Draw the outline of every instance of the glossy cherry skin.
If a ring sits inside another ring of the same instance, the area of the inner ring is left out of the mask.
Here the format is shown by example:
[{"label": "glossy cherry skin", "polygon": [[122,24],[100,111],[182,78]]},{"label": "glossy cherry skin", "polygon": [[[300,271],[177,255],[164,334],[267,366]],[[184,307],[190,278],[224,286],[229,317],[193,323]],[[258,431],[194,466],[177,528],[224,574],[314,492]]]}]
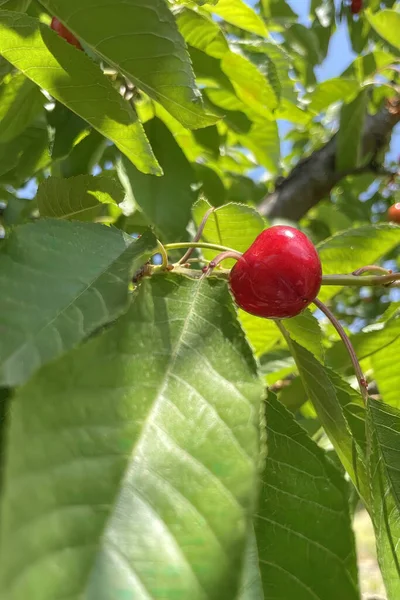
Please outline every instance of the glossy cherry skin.
[{"label": "glossy cherry skin", "polygon": [[238,306],[250,314],[266,318],[289,318],[297,315],[305,309],[316,297],[321,285],[322,273],[321,264],[317,251],[312,243],[303,233],[296,229],[288,226],[273,226],[263,231],[232,268],[230,275],[230,288]]},{"label": "glossy cherry skin", "polygon": [[388,210],[388,217],[389,221],[400,224],[400,202],[399,202],[390,206]]},{"label": "glossy cherry skin", "polygon": [[64,39],[70,44],[81,50],[83,49],[79,41],[56,17],[53,17],[51,23],[50,27],[56,32]]}]

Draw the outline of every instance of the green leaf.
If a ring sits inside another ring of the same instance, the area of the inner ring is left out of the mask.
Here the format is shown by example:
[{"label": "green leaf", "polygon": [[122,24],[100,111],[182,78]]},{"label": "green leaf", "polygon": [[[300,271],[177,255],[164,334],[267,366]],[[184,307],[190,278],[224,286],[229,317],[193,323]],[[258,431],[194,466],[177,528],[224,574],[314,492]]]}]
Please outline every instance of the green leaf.
[{"label": "green leaf", "polygon": [[[359,360],[366,358],[387,349],[387,354],[394,355],[394,350],[390,349],[392,344],[400,338],[400,309],[392,318],[385,322],[375,323],[368,326],[361,332],[351,335],[350,339]],[[337,341],[328,349],[326,355],[328,363],[333,369],[338,370],[345,369],[351,366],[351,362],[347,351],[341,341]],[[392,389],[396,394],[396,386]],[[392,366],[389,360],[390,368]]]},{"label": "green leaf", "polygon": [[256,356],[261,356],[273,348],[280,339],[280,335],[274,321],[251,315],[240,309],[238,311],[239,319],[248,340]]},{"label": "green leaf", "polygon": [[309,96],[308,110],[314,114],[318,114],[326,109],[332,104],[339,101],[350,102],[358,93],[360,89],[360,83],[355,79],[334,78],[320,83],[316,86],[314,90]]},{"label": "green leaf", "polygon": [[38,207],[41,216],[65,219],[76,219],[82,221],[91,221],[98,216],[104,204],[119,204],[124,198],[124,192],[121,186],[115,181],[108,177],[96,177],[89,175],[81,175],[76,177],[65,179],[50,177],[43,181],[39,186],[37,194]]},{"label": "green leaf", "polygon": [[256,539],[253,527],[252,526],[248,537],[242,573],[239,591],[239,593],[235,600],[264,600],[264,596],[259,565],[259,559]]},{"label": "green leaf", "polygon": [[[248,206],[241,204],[228,203],[218,208],[209,216],[202,235],[202,240],[206,242],[219,244],[233,249],[239,252],[244,252],[249,248],[256,238],[265,229],[265,222],[256,210]],[[211,205],[205,200],[201,200],[195,204],[193,211],[193,216],[196,226],[199,226],[203,217]],[[208,260],[212,260],[216,255],[216,251],[212,250],[202,249],[203,256]],[[228,268],[234,264],[234,260],[230,259],[223,262],[223,266]]]},{"label": "green leaf", "polygon": [[142,172],[162,174],[153,155],[142,126],[133,110],[94,63],[86,54],[67,43],[47,26],[32,18],[22,14],[0,11],[0,53],[29,78],[92,125],[96,129],[115,144]]},{"label": "green leaf", "polygon": [[0,588],[4,598],[15,600],[38,597],[42,600],[83,596],[88,600],[116,599],[124,595],[141,600],[162,596],[166,599],[231,600],[237,593],[244,549],[256,499],[260,449],[259,414],[263,388],[257,374],[255,361],[240,329],[225,282],[214,280],[195,281],[175,274],[144,279],[128,313],[102,333],[39,372],[15,397],[8,439],[8,460],[2,509]]},{"label": "green leaf", "polygon": [[209,11],[223,18],[227,22],[251,33],[264,37],[268,36],[268,31],[264,22],[256,13],[255,11],[242,0],[218,0],[217,5],[204,7]]},{"label": "green leaf", "polygon": [[186,47],[173,16],[164,0],[154,0],[149,7],[140,0],[114,0],[112,4],[96,5],[96,18],[93,20],[93,5],[90,1],[71,0],[67,3],[63,0],[43,0],[43,4],[53,13],[76,35],[83,40],[97,54],[113,65],[131,81],[152,98],[160,103],[177,119],[185,126],[191,129],[208,126],[216,122],[219,118],[205,112],[200,92],[196,88],[192,69]]},{"label": "green leaf", "polygon": [[308,308],[304,312],[293,318],[285,319],[283,323],[285,328],[289,333],[290,337],[301,345],[314,355],[321,363],[324,358],[324,350],[322,344],[322,332],[318,320],[314,317]]},{"label": "green leaf", "polygon": [[266,465],[263,473],[259,506],[255,520],[255,528],[259,552],[259,561],[265,598],[299,599],[359,600],[355,546],[349,511],[346,484],[341,474],[328,459],[325,454],[296,422],[293,417],[271,394],[266,405],[268,451]]},{"label": "green leaf", "polygon": [[297,20],[298,18],[297,14],[296,14],[285,0],[262,0],[261,5],[266,18],[268,19],[281,20],[285,19],[293,20]]},{"label": "green leaf", "polygon": [[367,112],[367,105],[368,97],[367,90],[362,90],[352,102],[343,104],[340,114],[340,122],[338,134],[337,134],[335,166],[336,171],[341,172],[345,172],[360,166],[362,155],[362,135],[364,123]]},{"label": "green leaf", "polygon": [[374,354],[371,358],[371,362],[375,379],[380,393],[383,399],[388,404],[400,408],[400,374],[397,365],[397,360],[400,350],[400,336],[395,341]]},{"label": "green leaf", "polygon": [[369,491],[366,482],[365,467],[362,453],[365,446],[363,407],[360,395],[352,389],[336,374],[325,367],[306,349],[296,342],[291,340],[286,332],[285,336],[290,349],[295,359],[305,390],[315,409],[319,419],[345,468],[364,499],[368,498]]},{"label": "green leaf", "polygon": [[266,167],[270,173],[277,173],[279,169],[280,157],[280,140],[277,121],[264,117],[263,119],[259,118],[254,119],[250,130],[246,135],[242,135],[238,137],[241,143],[252,151],[256,159],[259,164]]},{"label": "green leaf", "polygon": [[221,61],[221,66],[223,71],[230,79],[238,97],[248,108],[259,116],[264,117],[271,117],[272,113],[279,106],[278,98],[274,89],[257,67],[245,58],[237,54],[231,52],[224,55]]},{"label": "green leaf", "polygon": [[6,143],[21,134],[32,122],[43,107],[44,97],[41,93],[38,87],[34,84],[22,74],[16,74],[6,79],[0,87],[0,143]]},{"label": "green leaf", "polygon": [[0,385],[13,386],[24,382],[43,364],[57,357],[80,342],[99,327],[113,320],[127,309],[128,303],[128,285],[134,272],[146,261],[157,246],[154,236],[148,233],[136,242],[120,231],[96,224],[42,219],[35,223],[21,226],[15,229],[2,247],[0,259]]},{"label": "green leaf", "polygon": [[400,49],[400,41],[399,37],[400,23],[400,13],[394,10],[383,10],[376,13],[366,10],[364,13],[369,23],[378,34],[380,36],[395,48]]},{"label": "green leaf", "polygon": [[313,30],[304,26],[304,25],[298,23],[294,23],[286,30],[284,34],[289,44],[290,49],[299,53],[302,58],[307,60],[312,65],[318,64],[323,58],[319,45],[319,41],[317,36]]},{"label": "green leaf", "polygon": [[382,403],[369,399],[367,424],[370,438],[369,466],[372,494],[372,518],[375,530],[379,563],[386,588],[389,600],[396,600],[400,595],[400,484],[398,463],[400,450],[400,415],[399,411]]},{"label": "green leaf", "polygon": [[187,8],[176,14],[176,21],[179,29],[187,44],[200,50],[215,58],[221,58],[227,52],[229,52],[229,46],[219,26],[212,19]]},{"label": "green leaf", "polygon": [[0,4],[1,10],[5,10],[22,12],[26,12],[31,2],[31,0],[0,0]]},{"label": "green leaf", "polygon": [[[348,274],[365,265],[374,264],[399,244],[399,228],[389,224],[380,224],[378,225],[368,225],[352,229],[336,234],[317,245],[317,249],[321,258],[323,274],[327,275],[344,273]],[[319,299],[324,302],[339,292],[342,286],[323,286],[318,295]]]},{"label": "green leaf", "polygon": [[154,118],[146,123],[145,129],[158,161],[163,168],[164,176],[160,178],[150,175],[144,175],[125,159],[121,161],[119,170],[121,181],[128,195],[132,197],[134,204],[139,206],[144,215],[156,228],[163,240],[175,242],[187,237],[186,228],[190,219],[191,208],[196,196],[191,186],[195,183],[195,176],[192,167],[168,129],[160,119]]},{"label": "green leaf", "polygon": [[44,124],[33,124],[28,127],[17,137],[6,143],[0,145],[0,177],[3,182],[12,185],[16,188],[21,187],[27,180],[32,178],[38,171],[46,167],[50,163],[48,131]]}]

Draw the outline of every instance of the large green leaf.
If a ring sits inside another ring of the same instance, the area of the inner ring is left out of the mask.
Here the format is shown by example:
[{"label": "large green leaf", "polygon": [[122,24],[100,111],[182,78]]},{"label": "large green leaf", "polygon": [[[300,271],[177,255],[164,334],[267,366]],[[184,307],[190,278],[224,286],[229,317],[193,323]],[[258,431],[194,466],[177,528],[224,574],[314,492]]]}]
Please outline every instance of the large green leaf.
[{"label": "large green leaf", "polygon": [[15,398],[8,440],[8,461],[2,511],[0,595],[8,600],[69,598],[91,600],[113,600],[123,596],[144,600],[155,599],[232,600],[236,595],[248,530],[255,505],[260,451],[259,415],[263,388],[257,375],[255,362],[238,323],[225,282],[214,280],[195,281],[182,276],[163,275],[144,280],[129,311],[106,331],[37,373]]},{"label": "large green leaf", "polygon": [[[339,274],[347,274],[365,265],[374,264],[400,243],[398,227],[388,224],[369,225],[352,229],[336,234],[317,245],[318,250],[321,260],[324,275]],[[335,295],[342,288],[338,286],[323,286],[317,296],[324,301]]]},{"label": "large green leaf", "polygon": [[265,469],[263,473],[259,505],[255,520],[255,528],[258,546],[260,568],[266,599],[287,600],[291,599],[302,600],[358,600],[357,569],[354,539],[349,512],[348,497],[345,481],[340,473],[327,458],[325,454],[296,422],[291,414],[271,394],[266,407],[268,454]]},{"label": "large green leaf", "polygon": [[159,174],[161,173],[145,135],[142,126],[133,110],[89,57],[66,42],[47,26],[32,18],[22,14],[5,11],[0,11],[0,53],[29,78],[92,125],[97,130],[112,141],[142,172]]},{"label": "large green leaf", "polygon": [[191,186],[195,183],[195,176],[192,167],[166,126],[160,119],[154,118],[146,123],[145,129],[154,150],[156,156],[164,171],[164,176],[160,178],[150,175],[145,175],[136,169],[133,165],[123,158],[120,167],[120,178],[127,192],[149,221],[154,225],[164,241],[178,241],[186,237],[186,227],[190,219],[191,208],[196,196]]},{"label": "large green leaf", "polygon": [[366,90],[362,90],[352,102],[343,104],[340,114],[340,122],[338,134],[337,134],[335,166],[336,171],[341,172],[345,172],[359,166],[362,156],[362,135],[364,122],[367,112],[367,104],[368,98]]},{"label": "large green leaf", "polygon": [[369,466],[372,494],[372,518],[375,530],[378,554],[378,558],[388,595],[388,600],[398,600],[400,592],[400,481],[399,475],[400,439],[400,411],[381,403],[370,399],[368,407],[368,424],[370,443]]},{"label": "large green leaf", "polygon": [[[194,77],[186,47],[172,14],[164,0],[152,0],[151,5],[143,4],[142,0],[114,0],[112,4],[96,4],[95,9],[91,0],[43,0],[43,4],[100,56],[117,68],[152,98],[160,103],[176,118],[187,127],[192,129],[213,124],[219,118],[205,112],[200,93],[195,86]],[[96,18],[92,18],[94,9]]]},{"label": "large green leaf", "polygon": [[120,231],[95,224],[43,219],[33,224],[29,224],[16,228],[2,247],[0,254],[0,385],[12,386],[22,383],[43,364],[59,356],[67,350],[75,346],[97,328],[113,320],[128,307],[128,285],[134,271],[146,261],[157,246],[154,236],[148,232],[137,242]]},{"label": "large green leaf", "polygon": [[215,6],[209,6],[204,8],[221,17],[226,21],[246,31],[264,37],[268,35],[268,31],[264,22],[248,4],[243,0],[218,0]]},{"label": "large green leaf", "polygon": [[394,10],[384,10],[376,13],[372,13],[368,9],[365,14],[370,24],[379,35],[390,44],[400,50],[400,41],[399,37],[400,23],[400,13]]},{"label": "large green leaf", "polygon": [[[229,203],[217,208],[209,217],[203,231],[202,238],[205,242],[219,244],[233,249],[239,252],[243,252],[247,250],[265,227],[265,222],[258,212],[252,208],[243,204],[239,204]],[[206,200],[201,200],[195,204],[193,211],[193,216],[196,226],[199,226],[204,215],[211,206]],[[217,252],[213,250],[202,249],[202,254],[207,260],[211,260],[216,256]],[[230,259],[223,262],[223,267],[228,268],[235,263]]]},{"label": "large green leaf", "polygon": [[241,579],[239,588],[239,592],[235,600],[264,600],[264,596],[260,570],[257,543],[253,527],[252,526],[248,537]]},{"label": "large green leaf", "polygon": [[25,129],[35,118],[42,108],[44,101],[44,97],[41,93],[38,87],[34,84],[22,74],[16,74],[6,79],[0,87],[0,143],[6,143],[21,134]]},{"label": "large green leaf", "polygon": [[91,175],[82,175],[66,179],[50,177],[39,185],[37,196],[38,208],[42,217],[49,217],[69,219],[75,219],[83,221],[91,221],[99,215],[102,208],[106,204],[117,204],[123,201],[124,195],[123,189],[114,179],[107,177],[95,177]]}]

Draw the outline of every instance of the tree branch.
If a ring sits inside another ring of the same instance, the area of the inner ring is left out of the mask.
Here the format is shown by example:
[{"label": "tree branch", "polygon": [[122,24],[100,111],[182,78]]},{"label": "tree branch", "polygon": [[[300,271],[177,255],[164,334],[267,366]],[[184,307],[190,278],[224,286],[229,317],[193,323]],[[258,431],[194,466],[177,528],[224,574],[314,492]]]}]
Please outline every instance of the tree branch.
[{"label": "tree branch", "polygon": [[[335,185],[347,175],[371,172],[381,175],[385,173],[370,160],[366,166],[344,173],[340,173],[335,170],[336,134],[326,145],[315,151],[308,157],[300,162],[284,180],[276,187],[275,191],[265,197],[259,206],[259,210],[262,215],[271,218],[285,218],[298,221],[307,211],[327,196]],[[375,156],[389,143],[393,128],[400,120],[400,97],[387,101],[385,106],[375,115],[367,115],[362,136],[363,157]]]}]

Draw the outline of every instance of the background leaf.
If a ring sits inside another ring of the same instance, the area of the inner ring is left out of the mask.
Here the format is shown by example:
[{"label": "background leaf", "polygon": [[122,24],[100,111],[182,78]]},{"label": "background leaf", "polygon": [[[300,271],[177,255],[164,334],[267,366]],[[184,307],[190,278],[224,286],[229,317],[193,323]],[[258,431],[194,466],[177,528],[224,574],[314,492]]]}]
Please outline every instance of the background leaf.
[{"label": "background leaf", "polygon": [[376,13],[367,10],[365,13],[369,23],[379,35],[397,49],[400,49],[400,42],[398,34],[400,23],[400,14],[394,10],[383,10]]},{"label": "background leaf", "polygon": [[336,161],[336,170],[340,172],[350,170],[360,166],[361,152],[361,136],[366,115],[367,102],[368,98],[366,90],[363,90],[352,102],[343,104],[340,115],[340,124],[337,136]]},{"label": "background leaf", "polygon": [[44,101],[44,97],[41,93],[38,87],[34,84],[22,74],[15,74],[4,82],[0,87],[0,143],[6,143],[21,134],[25,129],[35,118],[42,109]]}]

